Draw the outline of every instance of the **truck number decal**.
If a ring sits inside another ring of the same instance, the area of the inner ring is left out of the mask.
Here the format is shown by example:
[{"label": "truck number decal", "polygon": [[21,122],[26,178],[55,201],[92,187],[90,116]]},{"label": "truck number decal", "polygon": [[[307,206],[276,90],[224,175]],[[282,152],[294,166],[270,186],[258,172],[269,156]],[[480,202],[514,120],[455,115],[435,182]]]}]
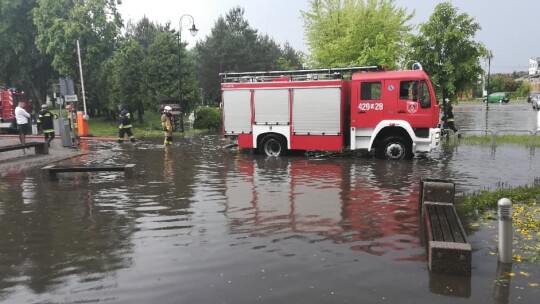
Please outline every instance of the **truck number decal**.
[{"label": "truck number decal", "polygon": [[383,110],[383,103],[359,103],[358,108],[358,110],[363,111],[376,110],[378,111]]}]

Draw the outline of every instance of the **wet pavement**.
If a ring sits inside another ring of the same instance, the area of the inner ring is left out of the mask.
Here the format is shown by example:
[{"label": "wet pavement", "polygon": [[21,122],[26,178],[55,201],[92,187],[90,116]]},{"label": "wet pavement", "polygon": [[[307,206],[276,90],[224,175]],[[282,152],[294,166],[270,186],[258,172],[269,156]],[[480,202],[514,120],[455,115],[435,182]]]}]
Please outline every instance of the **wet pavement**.
[{"label": "wet pavement", "polygon": [[[22,170],[43,166],[47,164],[53,163],[61,161],[88,153],[88,151],[77,149],[79,148],[68,148],[62,147],[60,140],[54,140],[49,148],[49,154],[36,154],[33,148],[22,150],[16,150],[4,152],[0,152],[0,177],[9,172],[18,172]],[[0,146],[16,145],[20,143],[18,136],[8,135],[0,135]],[[43,142],[43,136],[28,136],[25,142]]]},{"label": "wet pavement", "polygon": [[[0,302],[11,303],[535,303],[540,295],[540,266],[518,261],[506,269],[497,264],[495,235],[496,227],[476,227],[465,220],[473,253],[472,277],[458,277],[429,274],[418,212],[418,192],[421,178],[455,179],[458,196],[483,189],[532,184],[539,180],[539,149],[517,146],[490,146],[446,145],[426,158],[395,162],[359,157],[308,159],[302,156],[270,158],[221,149],[226,144],[216,134],[176,138],[173,147],[164,147],[159,139],[120,144],[92,140],[83,149],[91,153],[61,162],[68,164],[136,164],[135,179],[125,179],[121,172],[61,173],[57,182],[41,180],[39,168],[3,173],[0,182]],[[535,113],[525,104],[512,103],[489,111],[487,125],[492,128],[491,113],[508,119],[505,128],[535,128]],[[458,128],[479,128],[483,122],[481,105],[462,104],[455,107]],[[515,276],[502,278],[502,270],[513,272]]]}]

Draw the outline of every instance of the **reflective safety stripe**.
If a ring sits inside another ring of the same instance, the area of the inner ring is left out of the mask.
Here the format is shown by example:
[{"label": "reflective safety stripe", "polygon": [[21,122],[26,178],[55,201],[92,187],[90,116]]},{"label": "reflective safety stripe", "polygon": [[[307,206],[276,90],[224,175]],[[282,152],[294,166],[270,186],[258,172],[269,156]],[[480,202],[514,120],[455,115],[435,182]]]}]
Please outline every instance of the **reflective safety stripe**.
[{"label": "reflective safety stripe", "polygon": [[43,133],[54,133],[54,129],[46,129],[48,130],[43,130]]}]

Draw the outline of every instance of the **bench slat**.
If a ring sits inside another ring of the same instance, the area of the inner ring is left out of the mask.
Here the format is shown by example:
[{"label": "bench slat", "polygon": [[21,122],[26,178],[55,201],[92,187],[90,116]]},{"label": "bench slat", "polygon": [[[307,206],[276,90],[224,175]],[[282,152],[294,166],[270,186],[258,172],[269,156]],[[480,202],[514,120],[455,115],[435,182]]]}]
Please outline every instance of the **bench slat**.
[{"label": "bench slat", "polygon": [[454,207],[450,204],[444,205],[427,204],[426,206],[430,221],[433,241],[439,241],[463,243],[467,242],[456,212]]},{"label": "bench slat", "polygon": [[49,171],[58,173],[67,172],[87,172],[108,171],[125,171],[125,166],[109,166],[105,167],[91,166],[85,167],[81,166],[77,167],[70,167],[54,166],[56,167],[48,168]]},{"label": "bench slat", "polygon": [[465,237],[462,232],[462,228],[459,222],[458,221],[458,217],[455,208],[445,208],[446,216],[447,219],[451,228],[451,229],[453,236],[453,241],[455,242],[462,243],[466,243],[466,241]]},{"label": "bench slat", "polygon": [[440,228],[440,223],[439,218],[434,205],[427,205],[429,217],[430,217],[431,225],[432,236],[434,240],[443,240],[443,236],[441,226]]},{"label": "bench slat", "polygon": [[36,154],[47,154],[49,153],[48,144],[44,142],[28,142],[23,145],[23,144],[8,145],[6,146],[0,146],[0,152],[5,152],[17,150],[22,150],[26,148],[32,148],[36,149],[34,150]]},{"label": "bench slat", "polygon": [[450,242],[454,242],[454,239],[452,229],[454,227],[451,227],[448,217],[454,215],[448,214],[447,215],[447,210],[446,206],[440,205],[436,206],[436,207],[439,218],[439,221],[441,226],[443,237],[442,241]]},{"label": "bench slat", "polygon": [[424,202],[423,206],[424,212],[423,216],[425,220],[426,225],[428,264],[431,271],[435,273],[444,273],[451,274],[470,275],[471,271],[471,264],[472,252],[470,244],[467,243],[465,234],[456,211],[454,205],[450,203],[440,202]]}]

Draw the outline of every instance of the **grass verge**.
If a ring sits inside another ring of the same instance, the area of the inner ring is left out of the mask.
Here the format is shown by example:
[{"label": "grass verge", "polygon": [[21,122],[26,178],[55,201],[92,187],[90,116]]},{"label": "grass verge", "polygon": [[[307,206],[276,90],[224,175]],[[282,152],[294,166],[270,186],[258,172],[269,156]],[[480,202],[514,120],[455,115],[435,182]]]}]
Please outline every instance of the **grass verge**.
[{"label": "grass verge", "polygon": [[[164,136],[162,129],[160,118],[161,118],[161,114],[157,113],[145,112],[143,119],[144,123],[140,124],[136,122],[133,123],[133,133],[136,138],[143,138],[160,137]],[[99,137],[118,137],[118,122],[106,119],[102,117],[97,117],[89,119],[89,135]],[[191,129],[185,122],[184,125],[184,133],[175,132],[178,134],[193,135],[208,132],[208,130]]]},{"label": "grass verge", "polygon": [[513,243],[514,253],[513,257],[516,262],[526,261],[534,263],[540,264],[540,185],[525,186],[509,189],[502,189],[495,191],[488,191],[484,190],[458,199],[458,207],[459,213],[476,216],[476,221],[470,225],[473,229],[483,225],[493,228],[497,225],[497,203],[500,198],[508,198],[513,202],[512,209],[513,229],[514,233]]},{"label": "grass verge", "polygon": [[507,134],[503,135],[495,135],[495,141],[493,141],[493,136],[489,135],[487,136],[477,135],[473,135],[461,134],[461,137],[458,139],[459,143],[464,144],[486,146],[492,145],[493,143],[497,144],[501,144],[520,145],[530,147],[540,147],[540,133],[536,136],[532,135],[511,135]]}]

